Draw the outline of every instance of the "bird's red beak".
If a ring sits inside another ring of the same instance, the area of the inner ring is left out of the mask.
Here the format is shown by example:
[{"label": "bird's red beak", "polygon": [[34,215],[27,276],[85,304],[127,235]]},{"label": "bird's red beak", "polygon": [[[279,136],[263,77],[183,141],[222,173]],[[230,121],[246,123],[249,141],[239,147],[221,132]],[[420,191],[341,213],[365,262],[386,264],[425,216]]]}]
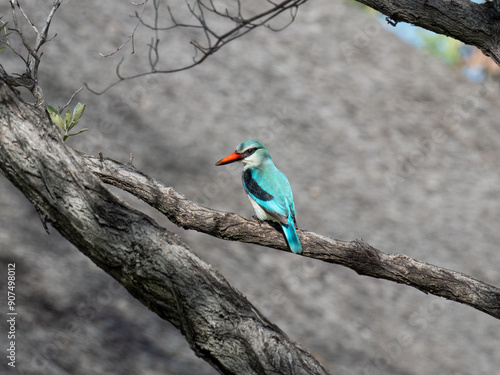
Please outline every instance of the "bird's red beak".
[{"label": "bird's red beak", "polygon": [[215,164],[216,166],[223,165],[235,162],[240,160],[244,158],[244,155],[236,152],[233,153],[227,156],[220,160]]}]

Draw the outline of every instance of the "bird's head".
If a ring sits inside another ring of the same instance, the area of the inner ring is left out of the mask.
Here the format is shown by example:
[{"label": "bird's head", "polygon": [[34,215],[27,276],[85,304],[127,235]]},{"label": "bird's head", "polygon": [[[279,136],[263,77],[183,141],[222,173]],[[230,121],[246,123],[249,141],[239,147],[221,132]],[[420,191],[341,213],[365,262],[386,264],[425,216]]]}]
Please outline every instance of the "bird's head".
[{"label": "bird's head", "polygon": [[216,164],[216,166],[223,165],[231,163],[238,161],[242,161],[246,168],[257,168],[261,165],[268,160],[271,160],[269,153],[264,145],[260,142],[252,140],[248,140],[238,145],[233,153],[220,160]]}]

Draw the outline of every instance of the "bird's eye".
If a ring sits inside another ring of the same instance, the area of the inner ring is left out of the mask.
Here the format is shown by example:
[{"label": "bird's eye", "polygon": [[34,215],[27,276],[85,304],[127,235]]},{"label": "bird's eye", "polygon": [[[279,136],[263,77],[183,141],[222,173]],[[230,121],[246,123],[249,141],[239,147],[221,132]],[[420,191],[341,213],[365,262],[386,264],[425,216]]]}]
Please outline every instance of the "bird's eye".
[{"label": "bird's eye", "polygon": [[258,148],[250,148],[244,151],[244,156],[247,157],[253,154]]}]

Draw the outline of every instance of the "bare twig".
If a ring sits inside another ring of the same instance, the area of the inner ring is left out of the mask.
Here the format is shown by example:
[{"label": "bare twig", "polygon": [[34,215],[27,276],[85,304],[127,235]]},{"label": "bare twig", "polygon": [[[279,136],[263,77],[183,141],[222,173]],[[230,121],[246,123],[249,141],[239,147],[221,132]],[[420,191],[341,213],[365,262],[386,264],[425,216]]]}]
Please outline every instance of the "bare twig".
[{"label": "bare twig", "polygon": [[140,19],[142,18],[149,0],[146,0],[142,3],[131,3],[135,6],[141,6],[143,7],[139,16],[136,11],[136,15],[138,19],[139,19],[135,25],[132,31],[127,37],[125,41],[113,51],[108,53],[99,53],[100,56],[104,57],[108,57],[112,56],[121,50],[130,42],[131,42],[132,46],[131,54],[134,54],[135,52],[134,38],[137,30],[139,26],[141,23]]},{"label": "bare twig", "polygon": [[[306,230],[297,230],[304,250],[302,255],[330,263],[340,264],[354,270],[360,274],[404,284],[417,288],[425,293],[429,293],[471,306],[500,320],[500,289],[477,280],[462,273],[432,265],[401,254],[386,254],[361,240],[347,242],[331,239]],[[88,156],[84,158],[88,167],[105,182],[129,192],[141,199],[164,214],[174,223],[182,228],[199,231],[222,239],[257,244],[285,251],[289,251],[282,233],[270,224],[257,222],[242,217],[236,214],[209,209],[189,200],[174,190],[147,176],[129,165],[125,165],[110,159],[101,159]]]},{"label": "bare twig", "polygon": [[[235,9],[230,10],[211,0],[186,1],[187,11],[196,22],[182,22],[170,7],[166,7],[168,16],[158,18],[159,6],[154,7],[155,14],[153,22],[146,21],[143,14],[135,14],[141,25],[154,31],[155,35],[149,45],[149,70],[127,76],[121,75],[118,80],[99,92],[91,89],[95,94],[102,94],[123,80],[136,78],[151,74],[161,74],[172,73],[190,69],[200,64],[228,43],[243,36],[258,27],[264,26],[274,31],[280,31],[295,20],[298,8],[308,0],[286,0],[279,2],[267,0],[270,8],[251,16],[245,16],[244,5],[249,6],[240,0],[235,1]],[[430,2],[416,2],[412,0],[356,0],[385,14],[393,25],[399,22],[408,22],[441,34],[451,36],[468,44],[475,45],[500,65],[500,52],[498,19],[499,19],[500,0],[479,4],[465,0]],[[190,41],[195,51],[192,63],[173,69],[168,68],[160,69],[160,47],[158,31],[167,32],[176,28],[189,28],[200,32],[201,38]],[[271,20],[283,13],[289,11],[292,19],[282,27],[276,27],[270,24]],[[224,31],[219,31],[220,23],[213,23],[214,15],[220,20],[230,20],[233,24]],[[171,25],[162,26],[158,25],[158,19],[170,19]]]},{"label": "bare twig", "polygon": [[[35,57],[36,53],[32,47],[22,31],[17,16],[16,6],[20,7],[19,6],[19,2],[15,0],[11,0],[10,5],[11,3],[12,19],[14,24],[14,28],[8,28],[16,33],[20,36],[21,41],[28,52],[30,56]],[[22,59],[25,61],[27,70],[31,76],[30,59],[26,60]],[[29,18],[27,23],[33,24]],[[21,10],[21,13],[25,15],[24,11]],[[34,31],[37,31],[36,26]]]},{"label": "bare twig", "polygon": [[[128,76],[118,75],[118,80],[111,84],[101,91],[92,89],[86,84],[87,89],[96,94],[102,94],[122,81],[136,78],[151,74],[162,74],[173,73],[190,69],[202,63],[210,56],[215,53],[228,43],[244,35],[258,27],[263,26],[275,31],[282,30],[294,21],[299,6],[303,4],[308,0],[286,0],[279,3],[268,2],[273,6],[258,14],[247,18],[243,17],[243,8],[241,0],[237,0],[237,9],[233,14],[227,9],[218,9],[212,0],[197,0],[192,3],[186,1],[186,6],[189,13],[196,21],[195,23],[181,23],[168,5],[166,10],[172,24],[168,26],[160,26],[160,1],[154,0],[153,5],[154,14],[152,24],[144,21],[144,11],[135,14],[138,20],[132,35],[134,34],[139,24],[154,31],[154,35],[149,45],[149,70]],[[190,40],[195,50],[192,63],[174,69],[158,69],[160,58],[159,50],[160,46],[159,31],[167,32],[176,28],[188,28],[201,31],[204,41]],[[208,14],[232,21],[234,25],[223,33],[217,32],[208,18]],[[269,25],[270,21],[283,13],[291,11],[291,20],[284,27],[274,28]],[[120,48],[106,56],[116,53]]]},{"label": "bare twig", "polygon": [[48,32],[55,13],[63,2],[63,0],[55,0],[53,3],[52,7],[48,15],[44,26],[41,32],[37,34],[37,39],[35,47],[35,51],[38,52],[41,46],[48,41]]},{"label": "bare twig", "polygon": [[[180,27],[191,28],[195,29],[198,28],[203,28],[203,26],[201,25],[189,24],[185,24],[177,21],[170,6],[167,6],[167,10],[169,14],[169,17],[173,24],[169,26],[163,27],[161,27],[157,25],[151,25],[147,23],[141,17],[140,21],[143,26],[152,30],[161,31],[167,31],[176,28]],[[138,16],[136,13],[136,17]]]},{"label": "bare twig", "polygon": [[153,0],[153,5],[155,10],[154,15],[154,38],[153,36],[151,42],[149,45],[149,52],[148,56],[151,69],[152,72],[156,71],[156,67],[160,59],[159,54],[158,48],[160,40],[159,39],[158,23],[159,17],[159,8],[160,4],[158,0]]},{"label": "bare twig", "polygon": [[[44,106],[43,92],[38,84],[38,71],[43,52],[40,51],[41,47],[47,42],[51,40],[48,36],[49,29],[56,12],[62,4],[63,0],[54,0],[45,22],[41,31],[39,29],[24,10],[18,0],[10,0],[14,28],[10,29],[18,34],[24,47],[28,52],[28,57],[25,58],[11,47],[15,54],[22,59],[26,67],[25,77],[31,79],[25,84],[20,84],[28,88],[34,96],[37,106]],[[35,32],[36,42],[32,45],[22,31],[20,22],[17,16],[18,11]]]},{"label": "bare twig", "polygon": [[59,113],[63,114],[62,113],[71,103],[78,93],[80,93],[83,89],[83,87],[81,87],[76,91],[75,91],[68,101],[64,106],[59,109]]}]

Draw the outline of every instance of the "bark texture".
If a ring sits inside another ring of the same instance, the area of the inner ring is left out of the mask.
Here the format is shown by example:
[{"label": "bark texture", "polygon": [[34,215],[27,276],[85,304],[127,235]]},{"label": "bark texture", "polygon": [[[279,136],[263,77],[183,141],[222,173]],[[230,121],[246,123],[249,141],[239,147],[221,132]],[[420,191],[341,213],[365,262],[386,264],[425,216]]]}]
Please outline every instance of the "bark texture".
[{"label": "bark texture", "polygon": [[129,207],[105,188],[99,179],[87,168],[80,155],[63,143],[45,114],[22,102],[8,86],[0,82],[0,171],[18,187],[36,207],[45,226],[48,222],[95,263],[118,281],[133,295],[164,319],[168,320],[183,333],[195,353],[207,361],[220,372],[226,374],[328,374],[314,357],[291,341],[280,329],[265,318],[239,292],[232,288],[219,272],[195,256],[179,238],[160,227],[149,217]]},{"label": "bark texture", "polygon": [[476,46],[486,54],[494,59],[496,63],[500,65],[500,15],[498,11],[497,2],[485,2],[481,4],[466,0],[437,0],[423,1],[401,0],[357,0],[360,2],[386,15],[390,23],[407,22],[444,35],[452,37],[467,44]]},{"label": "bark texture", "polygon": [[[432,265],[401,254],[387,254],[371,246],[362,240],[349,241],[341,241],[328,238],[309,231],[298,229],[298,233],[303,247],[303,256],[309,257],[331,263],[340,264],[352,269],[359,274],[385,279],[417,288],[425,293],[429,293],[469,305],[496,318],[500,318],[500,289],[477,280],[462,273]],[[124,165],[113,160],[86,156],[84,159],[89,167],[104,181],[131,193],[165,214],[171,221],[185,229],[191,229],[227,240],[246,242],[282,250],[289,251],[282,232],[270,223],[263,223],[244,218],[236,214],[209,209],[189,200],[183,195],[138,171],[132,165]]]}]

